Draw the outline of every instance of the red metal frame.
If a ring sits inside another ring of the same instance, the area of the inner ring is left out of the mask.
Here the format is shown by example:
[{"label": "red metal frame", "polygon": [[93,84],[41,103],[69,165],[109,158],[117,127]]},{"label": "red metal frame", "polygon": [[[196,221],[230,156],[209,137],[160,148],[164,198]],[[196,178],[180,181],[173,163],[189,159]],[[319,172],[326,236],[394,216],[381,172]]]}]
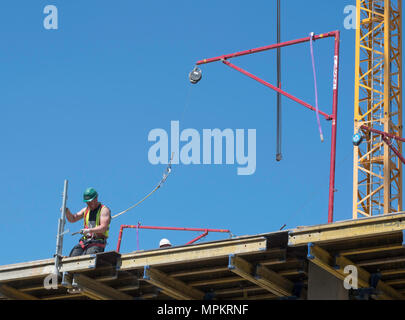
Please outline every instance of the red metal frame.
[{"label": "red metal frame", "polygon": [[119,252],[120,250],[121,243],[122,239],[123,231],[126,228],[142,229],[159,230],[185,231],[189,231],[202,232],[204,233],[200,235],[185,244],[187,245],[191,244],[195,242],[208,235],[209,232],[232,233],[227,229],[220,229],[198,228],[189,228],[169,227],[147,226],[143,226],[138,223],[138,225],[121,225],[119,235],[117,246],[117,250],[115,251]]},{"label": "red metal frame", "polygon": [[376,133],[381,135],[382,139],[389,147],[398,157],[402,162],[404,165],[405,163],[405,159],[400,153],[393,145],[392,147],[392,141],[389,139],[394,139],[401,142],[405,142],[405,138],[404,138],[388,133],[378,130],[362,125],[360,128],[364,130],[365,130]]},{"label": "red metal frame", "polygon": [[[328,223],[333,222],[334,204],[335,180],[336,147],[337,129],[337,117],[338,95],[339,64],[340,36],[340,31],[334,31],[326,33],[312,36],[312,40],[317,40],[332,37],[335,39],[334,54],[333,81],[333,96],[332,115],[321,111],[318,112],[324,116],[326,120],[331,120],[332,122],[331,150],[330,171],[329,196],[328,213]],[[269,50],[307,42],[311,41],[311,37],[308,37],[299,39],[261,47],[253,49],[238,52],[231,54],[223,55],[212,58],[200,60],[195,64],[200,65],[218,61],[221,61],[228,66],[255,80],[269,88],[279,93],[313,111],[317,110],[311,105],[267,82],[241,68],[236,66],[228,61],[226,60],[233,58]]]}]

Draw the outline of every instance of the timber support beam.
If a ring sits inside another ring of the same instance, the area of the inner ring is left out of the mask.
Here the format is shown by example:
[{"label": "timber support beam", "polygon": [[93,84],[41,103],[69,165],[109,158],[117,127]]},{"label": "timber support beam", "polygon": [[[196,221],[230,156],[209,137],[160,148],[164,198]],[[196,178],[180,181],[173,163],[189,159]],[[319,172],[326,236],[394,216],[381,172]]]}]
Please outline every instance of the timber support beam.
[{"label": "timber support beam", "polygon": [[279,297],[289,297],[293,295],[294,284],[290,281],[281,276],[275,272],[262,265],[253,266],[252,264],[242,258],[235,255],[229,255],[229,265],[228,267],[232,272],[249,281]]},{"label": "timber support beam", "polygon": [[80,290],[80,293],[92,299],[97,300],[133,300],[133,297],[111,287],[101,283],[94,279],[88,277],[82,274],[73,274],[72,281],[71,285],[65,283],[65,286]]},{"label": "timber support beam", "polygon": [[[357,284],[359,288],[369,288],[375,286],[375,293],[378,299],[399,299],[403,300],[404,296],[388,285],[381,281],[378,281],[377,284],[372,284],[373,276],[368,272],[355,264],[344,256],[333,256],[328,252],[320,247],[312,243],[308,243],[308,254],[307,258],[316,265],[343,281],[350,275],[353,277],[357,274]],[[354,269],[355,274],[352,273]]]},{"label": "timber support beam", "polygon": [[20,291],[14,288],[4,284],[0,284],[0,293],[5,297],[12,300],[39,300],[39,299],[31,295]]},{"label": "timber support beam", "polygon": [[203,300],[205,296],[205,293],[188,285],[183,282],[168,275],[159,270],[152,268],[149,266],[144,266],[144,275],[143,279],[149,283],[161,289],[163,293],[175,299],[180,300]]}]

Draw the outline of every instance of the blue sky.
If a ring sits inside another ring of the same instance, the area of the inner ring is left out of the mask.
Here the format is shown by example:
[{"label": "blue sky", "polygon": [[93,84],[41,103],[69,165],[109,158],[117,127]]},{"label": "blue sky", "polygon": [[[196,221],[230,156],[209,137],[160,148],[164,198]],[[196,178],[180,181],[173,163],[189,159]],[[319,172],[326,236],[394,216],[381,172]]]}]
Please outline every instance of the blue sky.
[{"label": "blue sky", "polygon": [[[165,185],[142,205],[112,221],[107,251],[116,249],[120,224],[207,228],[226,228],[236,235],[248,235],[276,231],[285,223],[289,227],[327,223],[331,124],[320,118],[326,142],[320,142],[315,113],[283,98],[283,161],[276,163],[276,93],[220,63],[202,66],[203,80],[193,87],[187,80],[196,60],[276,43],[276,1],[170,1],[77,1],[20,1],[2,0],[0,7],[1,114],[0,138],[2,149],[1,165],[0,238],[1,248],[0,265],[49,258],[55,253],[56,234],[64,179],[69,179],[68,206],[74,213],[83,207],[82,193],[90,185],[98,190],[101,202],[109,206],[114,214],[126,209],[149,193],[160,180],[167,166],[149,164],[148,151],[152,144],[147,138],[151,129],[160,128],[170,131],[170,120],[180,120],[180,129],[193,128],[202,133],[202,129],[256,129],[257,164],[255,174],[248,176],[237,176],[237,165],[175,165]],[[352,219],[352,155],[355,31],[344,29],[344,7],[356,1],[283,1],[282,41],[309,36],[310,32],[321,33],[341,29],[341,49],[339,93],[335,221]],[[315,102],[309,43],[283,49],[283,88],[311,104]],[[332,91],[333,39],[315,42],[320,109],[331,113]],[[276,85],[276,51],[233,59],[232,62]],[[140,250],[156,248],[161,238],[167,236],[175,246],[184,244],[200,233],[187,232],[139,230]],[[58,7],[58,30],[46,30],[43,25],[45,5]],[[135,251],[137,242],[135,230],[125,230],[121,252]],[[64,241],[64,255],[68,254],[79,238],[68,234]],[[72,232],[82,228],[82,222],[65,225]],[[209,234],[206,240],[225,239],[227,235]]]}]

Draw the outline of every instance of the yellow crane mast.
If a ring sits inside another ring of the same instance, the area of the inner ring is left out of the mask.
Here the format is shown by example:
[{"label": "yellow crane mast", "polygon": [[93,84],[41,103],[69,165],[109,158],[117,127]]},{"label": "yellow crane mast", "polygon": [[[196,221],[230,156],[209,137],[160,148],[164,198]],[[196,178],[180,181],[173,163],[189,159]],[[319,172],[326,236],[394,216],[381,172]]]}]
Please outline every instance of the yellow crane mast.
[{"label": "yellow crane mast", "polygon": [[[402,0],[357,0],[356,58],[355,71],[355,95],[354,132],[362,135],[364,142],[354,146],[353,203],[353,219],[402,211],[402,161],[384,141],[383,136],[373,130],[378,130],[402,138]],[[389,142],[402,154],[402,143],[393,139]],[[365,130],[365,126],[372,130]]]}]

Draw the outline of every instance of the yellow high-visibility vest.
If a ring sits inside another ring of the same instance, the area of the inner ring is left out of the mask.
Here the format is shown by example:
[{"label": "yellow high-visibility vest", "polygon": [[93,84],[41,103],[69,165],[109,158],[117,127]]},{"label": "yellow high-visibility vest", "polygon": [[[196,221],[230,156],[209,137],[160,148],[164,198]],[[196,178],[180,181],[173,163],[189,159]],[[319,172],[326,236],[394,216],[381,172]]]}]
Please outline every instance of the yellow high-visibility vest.
[{"label": "yellow high-visibility vest", "polygon": [[[88,227],[90,212],[89,208],[87,207],[84,213],[84,228],[87,229]],[[106,206],[102,205],[101,205],[97,213],[96,218],[96,226],[97,228],[100,224],[100,222],[101,210]],[[101,234],[106,238],[108,238],[109,232],[109,225],[107,229],[104,233]]]}]

